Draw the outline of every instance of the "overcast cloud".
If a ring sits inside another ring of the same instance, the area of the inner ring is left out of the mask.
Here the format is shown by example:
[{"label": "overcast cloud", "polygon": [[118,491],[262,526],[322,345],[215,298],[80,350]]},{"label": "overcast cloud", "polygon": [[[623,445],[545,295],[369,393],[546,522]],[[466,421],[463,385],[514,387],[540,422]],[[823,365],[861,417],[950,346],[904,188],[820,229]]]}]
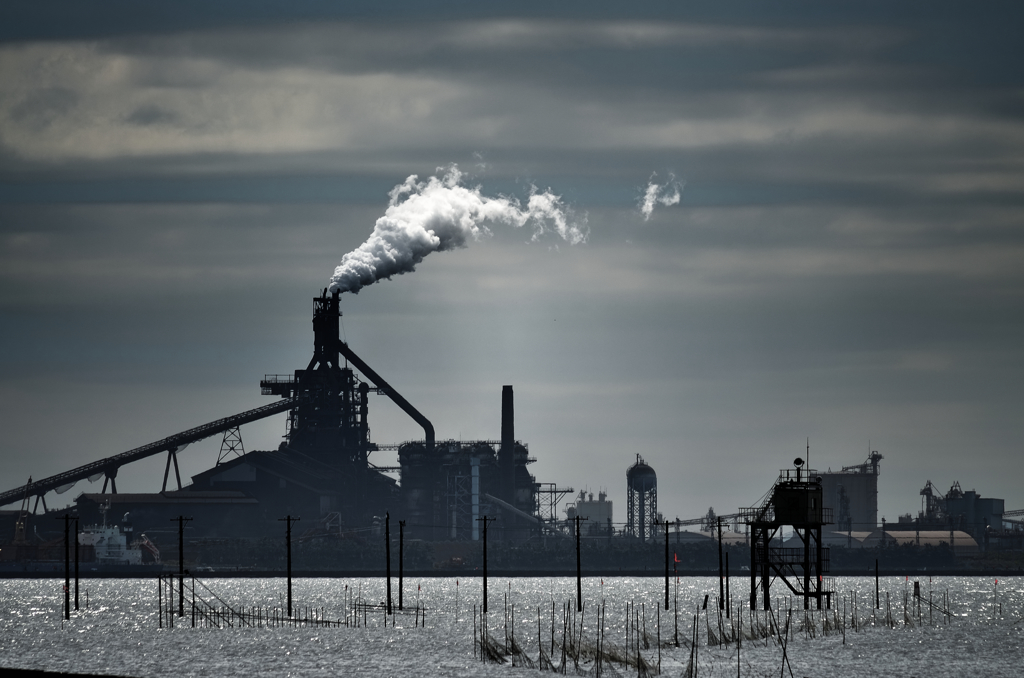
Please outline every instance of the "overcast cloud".
[{"label": "overcast cloud", "polygon": [[[71,2],[41,8],[15,2],[0,11],[0,397],[4,435],[0,448],[2,490],[261,404],[257,380],[303,366],[309,360],[311,297],[327,286],[340,260],[370,238],[395,186],[457,163],[468,187],[528,205],[531,194],[559,196],[561,208],[586,218],[588,241],[532,240],[532,229],[498,229],[469,248],[432,254],[411,272],[344,298],[344,329],[352,347],[432,420],[440,438],[496,438],[502,383],[516,386],[516,434],[529,444],[538,481],[610,491],[619,521],[625,518],[624,471],[640,452],[660,474],[660,509],[669,517],[728,512],[757,500],[810,438],[812,466],[836,469],[881,451],[880,516],[916,512],[926,479],[945,489],[954,482],[1022,509],[1024,369],[1024,80],[1019,67],[1023,12],[1015,4],[809,4],[646,6],[638,10],[574,4],[513,10],[502,5],[393,12],[371,5],[329,10],[314,4],[160,8],[145,16],[112,1],[85,15]],[[416,438],[421,432],[387,401],[375,400],[369,417],[378,443]],[[142,465],[121,470],[119,490],[157,490],[161,472]],[[284,422],[273,419],[242,431],[248,449],[276,447]],[[216,440],[183,454],[187,474],[216,461]]]}]

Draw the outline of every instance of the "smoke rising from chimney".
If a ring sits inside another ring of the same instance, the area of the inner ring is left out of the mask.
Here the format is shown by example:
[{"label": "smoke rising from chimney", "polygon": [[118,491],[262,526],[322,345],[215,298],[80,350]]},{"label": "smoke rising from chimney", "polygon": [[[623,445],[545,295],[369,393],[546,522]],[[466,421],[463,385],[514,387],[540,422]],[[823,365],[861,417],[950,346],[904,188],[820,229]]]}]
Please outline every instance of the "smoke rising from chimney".
[{"label": "smoke rising from chimney", "polygon": [[331,280],[330,290],[356,293],[362,288],[379,280],[412,271],[429,253],[466,247],[469,242],[491,234],[487,223],[504,223],[520,228],[529,224],[533,227],[532,242],[552,231],[571,245],[585,242],[589,233],[585,215],[576,217],[551,190],[540,192],[533,185],[525,205],[513,197],[490,197],[483,195],[479,186],[469,187],[462,185],[463,174],[452,164],[442,176],[432,176],[421,182],[415,174],[391,190],[388,209],[376,222],[371,236],[356,249],[344,255]]},{"label": "smoke rising from chimney", "polygon": [[663,185],[655,182],[656,173],[652,173],[648,184],[639,201],[639,207],[645,221],[649,220],[657,203],[668,207],[680,203],[683,183],[677,180],[673,173],[669,173],[668,179]]}]

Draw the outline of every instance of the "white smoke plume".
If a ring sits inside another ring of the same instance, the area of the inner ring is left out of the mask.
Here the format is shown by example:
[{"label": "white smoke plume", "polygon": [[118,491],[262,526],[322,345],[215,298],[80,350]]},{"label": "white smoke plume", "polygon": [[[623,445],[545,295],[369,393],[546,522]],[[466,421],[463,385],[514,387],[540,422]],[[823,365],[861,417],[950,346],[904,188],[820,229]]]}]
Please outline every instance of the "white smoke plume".
[{"label": "white smoke plume", "polygon": [[656,173],[652,173],[647,186],[639,200],[639,207],[645,221],[649,220],[657,203],[668,207],[680,203],[683,183],[677,180],[674,174],[669,173],[667,181],[663,184],[655,183]]},{"label": "white smoke plume", "polygon": [[552,231],[572,245],[585,242],[589,233],[585,215],[578,218],[564,205],[560,197],[548,191],[540,192],[533,186],[525,205],[515,198],[506,196],[490,197],[483,195],[479,186],[469,187],[462,185],[463,175],[454,164],[440,177],[432,176],[421,182],[414,174],[392,189],[388,208],[376,222],[371,236],[355,250],[344,255],[331,280],[330,290],[356,293],[362,288],[379,280],[412,271],[429,253],[466,247],[468,242],[491,234],[487,224],[504,223],[519,228],[531,223],[533,228],[532,241]]}]

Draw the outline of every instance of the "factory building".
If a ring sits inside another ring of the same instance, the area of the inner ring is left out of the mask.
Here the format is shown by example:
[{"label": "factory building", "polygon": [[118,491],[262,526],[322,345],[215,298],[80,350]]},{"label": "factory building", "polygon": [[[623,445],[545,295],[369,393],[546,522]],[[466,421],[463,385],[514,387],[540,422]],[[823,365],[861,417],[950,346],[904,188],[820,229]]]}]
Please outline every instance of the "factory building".
[{"label": "factory building", "polygon": [[876,451],[872,451],[865,462],[857,465],[844,467],[839,471],[828,471],[820,474],[821,479],[823,508],[832,510],[836,527],[839,532],[860,531],[870,532],[877,527],[877,507],[879,463],[884,457]]},{"label": "factory building", "polygon": [[603,491],[599,491],[596,501],[592,492],[581,491],[576,501],[566,507],[567,523],[573,523],[577,516],[586,522],[581,524],[581,534],[589,536],[609,536],[613,534],[613,510],[612,501],[607,499],[607,494]]},{"label": "factory building", "polygon": [[929,479],[924,488],[920,491],[922,507],[915,521],[909,514],[900,517],[900,524],[916,522],[918,529],[932,529],[963,530],[972,536],[979,544],[985,544],[990,531],[1002,531],[1005,503],[1003,499],[982,497],[974,490],[963,491],[958,481],[954,483],[945,495],[940,494]]},{"label": "factory building", "polygon": [[481,519],[501,517],[501,524],[490,528],[490,534],[509,539],[527,538],[538,529],[539,521],[534,515],[536,483],[525,467],[532,461],[524,444],[516,442],[509,443],[513,483],[504,482],[502,443],[494,441],[450,441],[439,442],[430,456],[422,443],[407,443],[398,448],[401,467],[400,512],[408,522],[407,527],[413,537],[431,540],[480,540]]},{"label": "factory building", "polygon": [[537,484],[525,467],[536,460],[529,457],[527,447],[514,439],[514,406],[512,385],[505,385],[502,394],[501,440],[497,441],[444,441],[431,447],[422,442],[406,443],[398,448],[401,473],[400,505],[412,537],[433,540],[479,540],[482,518],[502,517],[495,533],[506,539],[525,539],[540,530],[540,522],[535,513]]},{"label": "factory building", "polygon": [[[537,516],[537,483],[526,467],[533,461],[525,445],[514,437],[513,386],[503,386],[501,405],[501,438],[489,441],[436,441],[433,425],[339,337],[339,294],[325,291],[313,301],[313,355],[306,367],[285,375],[266,375],[260,382],[262,394],[279,398],[276,402],[165,438],[160,441],[0,494],[0,505],[22,501],[20,516],[26,514],[30,497],[39,503],[49,491],[65,491],[80,480],[105,478],[102,492],[82,494],[75,500],[84,523],[101,522],[101,509],[108,506],[113,516],[131,512],[138,530],[167,531],[171,517],[189,515],[191,537],[242,537],[279,535],[281,517],[301,515],[303,530],[354,531],[380,524],[387,513],[393,521],[405,521],[408,538],[432,540],[478,540],[481,518],[498,519],[488,538],[512,540],[528,538],[546,527]],[[216,466],[193,476],[191,484],[181,485],[176,453],[192,442],[220,434],[240,440],[238,426],[281,412],[288,413],[284,439],[277,449],[222,456]],[[369,439],[369,395],[384,395],[424,429],[424,440],[380,447]],[[117,494],[116,478],[120,466],[161,453],[167,453],[163,491],[149,494]],[[370,463],[371,454],[385,449],[398,452],[399,467],[388,467]],[[177,489],[168,489],[169,476],[177,482]]]},{"label": "factory building", "polygon": [[1004,500],[996,498],[986,498],[979,496],[975,490],[962,491],[957,481],[946,496],[945,501],[945,511],[955,526],[968,532],[978,538],[982,537],[989,528],[1001,529],[1004,510]]}]

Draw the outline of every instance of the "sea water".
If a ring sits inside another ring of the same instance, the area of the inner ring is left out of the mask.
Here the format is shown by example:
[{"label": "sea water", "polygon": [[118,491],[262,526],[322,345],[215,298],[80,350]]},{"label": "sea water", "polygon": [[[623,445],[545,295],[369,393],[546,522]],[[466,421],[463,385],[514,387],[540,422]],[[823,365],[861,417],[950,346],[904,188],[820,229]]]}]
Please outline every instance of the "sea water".
[{"label": "sea water", "polygon": [[[131,676],[327,676],[348,675],[417,677],[540,675],[537,669],[483,662],[475,657],[474,632],[481,623],[482,578],[404,578],[403,607],[426,609],[424,621],[415,614],[397,615],[386,621],[382,610],[368,610],[365,625],[352,626],[351,601],[378,604],[386,599],[386,581],[382,578],[305,578],[293,580],[294,613],[301,618],[310,610],[327,619],[350,621],[348,626],[275,626],[191,627],[190,598],[183,618],[161,629],[156,579],[90,579],[80,583],[80,610],[63,619],[63,580],[0,580],[0,667]],[[649,665],[659,666],[657,636],[661,637],[661,675],[683,676],[692,654],[687,644],[698,616],[697,676],[826,676],[1024,676],[1024,577],[937,577],[882,577],[879,610],[875,609],[874,577],[836,577],[831,621],[845,620],[845,635],[840,627],[823,636],[820,613],[811,612],[814,635],[804,628],[802,604],[790,598],[779,581],[772,587],[774,614],[793,619],[784,648],[776,638],[708,646],[708,628],[714,636],[742,621],[745,628],[766,613],[748,611],[749,579],[731,578],[731,618],[719,621],[717,576],[671,579],[667,612],[663,578],[589,577],[582,580],[584,612],[574,617],[587,642],[598,638],[598,606],[604,606],[604,645],[624,647],[627,633],[627,604],[634,626],[639,619],[652,643],[640,652]],[[487,632],[501,644],[510,632],[529,657],[537,658],[539,644],[549,653],[554,629],[556,663],[560,663],[565,610],[575,611],[575,578],[489,578]],[[210,579],[196,588],[209,599],[214,594],[231,608],[283,609],[286,605],[286,579]],[[595,675],[593,662],[576,662],[567,657],[566,673]],[[604,664],[602,675],[636,675],[636,667]],[[921,590],[920,614],[912,596],[915,579]],[[398,581],[392,578],[393,602],[397,609]],[[856,604],[859,630],[854,630],[852,615]]]}]

